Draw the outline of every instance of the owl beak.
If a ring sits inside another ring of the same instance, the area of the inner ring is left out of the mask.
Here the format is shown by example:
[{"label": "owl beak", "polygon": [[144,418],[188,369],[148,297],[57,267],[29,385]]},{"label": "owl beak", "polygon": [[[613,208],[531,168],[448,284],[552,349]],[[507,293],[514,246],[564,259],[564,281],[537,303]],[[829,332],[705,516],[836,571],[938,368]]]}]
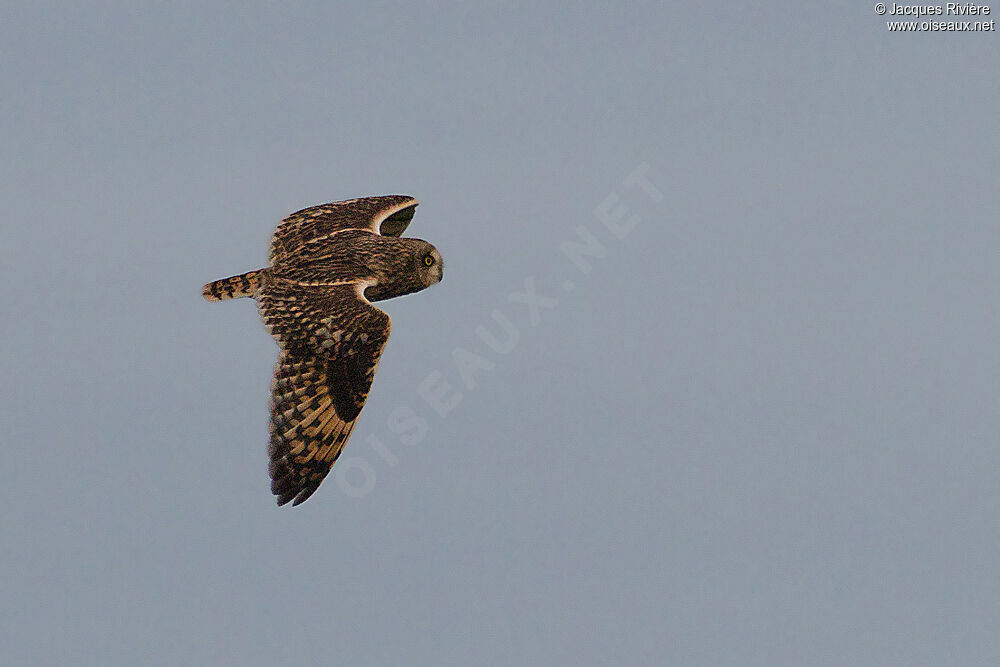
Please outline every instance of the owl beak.
[{"label": "owl beak", "polygon": [[434,282],[440,282],[443,277],[443,259],[438,251],[435,248],[436,262],[435,260]]}]

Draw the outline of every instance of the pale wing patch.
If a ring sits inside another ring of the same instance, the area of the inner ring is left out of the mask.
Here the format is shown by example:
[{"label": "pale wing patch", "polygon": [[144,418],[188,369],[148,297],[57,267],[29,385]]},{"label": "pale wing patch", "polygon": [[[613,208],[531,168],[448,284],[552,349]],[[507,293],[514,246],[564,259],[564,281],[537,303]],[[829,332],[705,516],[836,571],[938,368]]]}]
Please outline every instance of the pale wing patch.
[{"label": "pale wing patch", "polygon": [[277,363],[272,399],[271,441],[269,450],[272,493],[276,495],[279,506],[291,501],[296,505],[306,500],[319,486],[339,456],[354,426],[354,421],[346,422],[339,417],[328,394],[321,359],[295,359],[285,354]]}]

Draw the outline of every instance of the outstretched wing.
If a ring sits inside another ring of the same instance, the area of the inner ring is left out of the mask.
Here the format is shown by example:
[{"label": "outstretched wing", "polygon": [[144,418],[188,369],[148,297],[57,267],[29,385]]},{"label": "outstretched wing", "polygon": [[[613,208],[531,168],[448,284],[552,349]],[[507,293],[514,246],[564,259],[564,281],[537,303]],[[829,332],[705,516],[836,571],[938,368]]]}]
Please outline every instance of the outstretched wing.
[{"label": "outstretched wing", "polygon": [[271,488],[280,506],[292,500],[295,506],[306,500],[318,487],[342,451],[368,395],[379,359],[390,332],[390,320],[387,314],[371,305],[361,296],[367,283],[361,282],[321,288],[302,286],[288,281],[276,280],[265,288],[259,299],[262,318],[281,348],[272,387],[270,457]]},{"label": "outstretched wing", "polygon": [[413,216],[415,208],[419,203],[415,198],[405,195],[388,195],[384,196],[367,197],[310,207],[291,214],[278,225],[271,239],[270,258],[271,265],[293,253],[309,241],[328,236],[347,229],[361,229],[389,236],[400,236],[405,230]]}]

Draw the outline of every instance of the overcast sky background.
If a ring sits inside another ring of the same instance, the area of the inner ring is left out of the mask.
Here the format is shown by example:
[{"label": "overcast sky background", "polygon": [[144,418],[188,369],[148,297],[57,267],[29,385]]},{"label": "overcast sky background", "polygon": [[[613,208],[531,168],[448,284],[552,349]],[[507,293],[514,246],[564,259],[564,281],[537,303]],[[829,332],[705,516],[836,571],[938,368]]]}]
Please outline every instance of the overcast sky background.
[{"label": "overcast sky background", "polygon": [[[0,22],[2,267],[0,558],[0,658],[6,663],[677,664],[996,664],[1000,659],[1000,392],[998,227],[1000,64],[997,33],[891,34],[871,3],[722,5],[497,3],[487,7],[436,4],[23,2],[4,5]],[[408,233],[434,242],[446,259],[444,281],[427,291],[384,304],[394,328],[367,406],[336,474],[299,508],[276,508],[267,481],[267,401],[276,349],[249,300],[208,305],[199,295],[203,282],[265,265],[268,238],[278,219],[305,206],[359,195],[409,193],[423,201]],[[559,248],[580,226],[607,250],[585,274]],[[391,429],[390,414],[411,408],[428,426],[422,442],[406,446]],[[501,336],[494,309],[518,332],[513,350],[497,353],[475,333],[480,325]],[[460,402],[443,418],[418,393],[428,379]],[[536,313],[514,299],[528,280],[556,305]],[[617,239],[599,218],[623,207],[635,230]],[[639,167],[663,201],[625,180]],[[453,358],[482,364],[467,388]]]}]

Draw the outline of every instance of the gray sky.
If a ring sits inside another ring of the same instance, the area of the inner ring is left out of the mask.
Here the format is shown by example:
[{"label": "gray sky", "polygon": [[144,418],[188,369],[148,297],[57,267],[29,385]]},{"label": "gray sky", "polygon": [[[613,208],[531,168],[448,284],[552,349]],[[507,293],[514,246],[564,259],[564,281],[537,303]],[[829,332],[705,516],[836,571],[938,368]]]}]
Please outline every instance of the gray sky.
[{"label": "gray sky", "polygon": [[[1000,393],[998,228],[1000,61],[997,33],[890,33],[871,3],[718,5],[497,3],[491,6],[303,3],[24,3],[4,6],[0,20],[0,116],[4,346],[0,350],[0,437],[3,443],[0,659],[15,663],[428,664],[996,664],[1000,659]],[[278,509],[267,488],[267,392],[276,351],[250,300],[208,305],[199,296],[203,282],[265,265],[267,240],[279,218],[303,206],[361,195],[400,192],[423,201],[408,233],[434,242],[447,260],[444,282],[422,293],[384,303],[394,328],[367,406],[337,471],[303,507]],[[583,237],[603,251],[582,270],[560,246]],[[392,426],[402,413],[427,426],[420,442],[405,445]],[[422,384],[456,404],[444,417],[420,394]],[[526,285],[547,299],[543,308],[522,303]]]}]

